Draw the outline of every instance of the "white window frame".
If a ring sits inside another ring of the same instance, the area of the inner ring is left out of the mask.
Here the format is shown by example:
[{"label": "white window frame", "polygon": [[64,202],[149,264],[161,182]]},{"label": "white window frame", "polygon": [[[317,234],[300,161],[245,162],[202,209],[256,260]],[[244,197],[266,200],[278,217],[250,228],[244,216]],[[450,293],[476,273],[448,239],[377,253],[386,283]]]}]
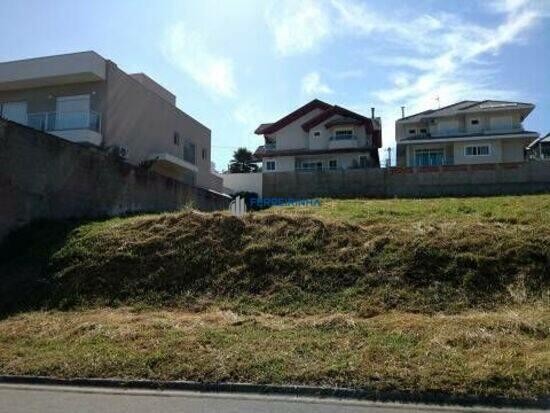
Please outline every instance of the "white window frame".
[{"label": "white window frame", "polygon": [[[479,144],[475,145],[468,145],[464,146],[464,156],[467,157],[480,157],[491,156],[492,154],[492,145],[490,144]],[[475,152],[479,152],[479,148],[481,148],[482,147],[487,147],[488,149],[488,153],[486,154],[475,153]],[[469,148],[473,148],[472,154],[468,154],[467,152]]]},{"label": "white window frame", "polygon": [[[274,160],[268,160],[266,161],[265,162],[265,170],[271,172],[276,170],[276,161]],[[267,165],[271,165],[274,167],[272,168],[271,168]]]}]

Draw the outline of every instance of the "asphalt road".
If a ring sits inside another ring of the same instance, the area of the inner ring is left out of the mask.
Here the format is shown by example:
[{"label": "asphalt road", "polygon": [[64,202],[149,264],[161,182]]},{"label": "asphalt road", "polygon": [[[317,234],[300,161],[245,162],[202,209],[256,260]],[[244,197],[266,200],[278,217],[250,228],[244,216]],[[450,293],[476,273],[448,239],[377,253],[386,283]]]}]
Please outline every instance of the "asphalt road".
[{"label": "asphalt road", "polygon": [[322,399],[280,396],[271,396],[173,391],[137,390],[59,386],[0,384],[0,413],[35,413],[72,412],[87,413],[91,412],[128,413],[156,412],[169,413],[175,412],[182,413],[200,412],[247,413],[282,412],[287,413],[326,413],[330,412],[351,413],[365,412],[374,413],[390,413],[423,412],[429,413],[444,412],[448,413],[455,412],[468,413],[472,412],[499,413],[519,412],[524,413],[544,412],[543,410],[474,408],[429,406],[416,404],[381,403],[331,399]]}]

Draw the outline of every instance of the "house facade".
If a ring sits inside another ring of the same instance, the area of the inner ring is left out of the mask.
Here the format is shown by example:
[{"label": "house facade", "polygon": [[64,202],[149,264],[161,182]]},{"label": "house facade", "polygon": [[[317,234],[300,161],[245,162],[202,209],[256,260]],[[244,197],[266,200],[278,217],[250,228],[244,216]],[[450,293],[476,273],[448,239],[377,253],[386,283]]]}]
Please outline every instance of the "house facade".
[{"label": "house facade", "polygon": [[380,118],[375,118],[373,108],[371,119],[344,108],[315,99],[275,122],[261,125],[256,129],[255,133],[264,137],[264,144],[255,151],[255,157],[263,162],[263,173],[296,171],[300,172],[368,168],[379,168],[378,150],[381,146],[381,129]]},{"label": "house facade", "polygon": [[143,73],[127,74],[113,62],[104,58],[92,51],[76,53],[0,63],[0,115],[5,118],[58,136],[69,141],[98,146],[116,153],[132,164],[146,166],[161,174],[186,183],[218,191],[222,191],[222,180],[211,173],[211,130],[176,107],[176,96]]},{"label": "house facade", "polygon": [[522,162],[526,160],[525,149],[528,144],[538,137],[537,133],[524,130],[523,122],[535,106],[529,103],[512,102],[485,100],[487,101],[463,101],[439,109],[426,111],[402,118],[396,121],[395,129],[397,156],[397,165],[401,167],[417,167],[489,163]]}]

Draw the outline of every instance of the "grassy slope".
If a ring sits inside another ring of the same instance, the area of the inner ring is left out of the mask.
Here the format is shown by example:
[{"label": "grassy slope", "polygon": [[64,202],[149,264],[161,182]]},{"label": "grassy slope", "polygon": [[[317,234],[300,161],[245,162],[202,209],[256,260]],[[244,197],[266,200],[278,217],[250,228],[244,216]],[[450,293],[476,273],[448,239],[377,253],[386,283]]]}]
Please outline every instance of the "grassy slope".
[{"label": "grassy slope", "polygon": [[[347,201],[324,200],[321,208],[280,209],[275,216],[271,209],[241,220],[222,214],[181,213],[145,216],[81,224],[71,223],[37,224],[14,235],[3,248],[0,269],[0,309],[7,313],[29,309],[29,302],[48,308],[69,308],[81,305],[81,310],[33,312],[7,318],[0,322],[0,372],[73,376],[112,376],[318,384],[500,395],[514,397],[550,394],[550,313],[548,303],[550,259],[550,196],[468,199]],[[119,303],[133,307],[112,308]]]}]

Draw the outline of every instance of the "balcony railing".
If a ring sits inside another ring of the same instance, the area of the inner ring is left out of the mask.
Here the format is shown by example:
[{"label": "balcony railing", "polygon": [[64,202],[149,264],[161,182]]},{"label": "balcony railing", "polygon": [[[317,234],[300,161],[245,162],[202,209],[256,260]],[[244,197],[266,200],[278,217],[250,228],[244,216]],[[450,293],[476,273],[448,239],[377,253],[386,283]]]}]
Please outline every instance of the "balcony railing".
[{"label": "balcony railing", "polygon": [[274,143],[266,143],[264,146],[265,150],[269,151],[273,151],[276,150],[276,144]]},{"label": "balcony railing", "polygon": [[100,132],[101,128],[101,116],[99,113],[92,111],[78,111],[74,112],[52,112],[30,113],[28,114],[27,119],[28,126],[43,131],[57,131],[81,129],[94,130],[92,131]]},{"label": "balcony railing", "polygon": [[357,136],[355,135],[334,135],[329,138],[330,142],[331,141],[352,140],[357,140]]}]

